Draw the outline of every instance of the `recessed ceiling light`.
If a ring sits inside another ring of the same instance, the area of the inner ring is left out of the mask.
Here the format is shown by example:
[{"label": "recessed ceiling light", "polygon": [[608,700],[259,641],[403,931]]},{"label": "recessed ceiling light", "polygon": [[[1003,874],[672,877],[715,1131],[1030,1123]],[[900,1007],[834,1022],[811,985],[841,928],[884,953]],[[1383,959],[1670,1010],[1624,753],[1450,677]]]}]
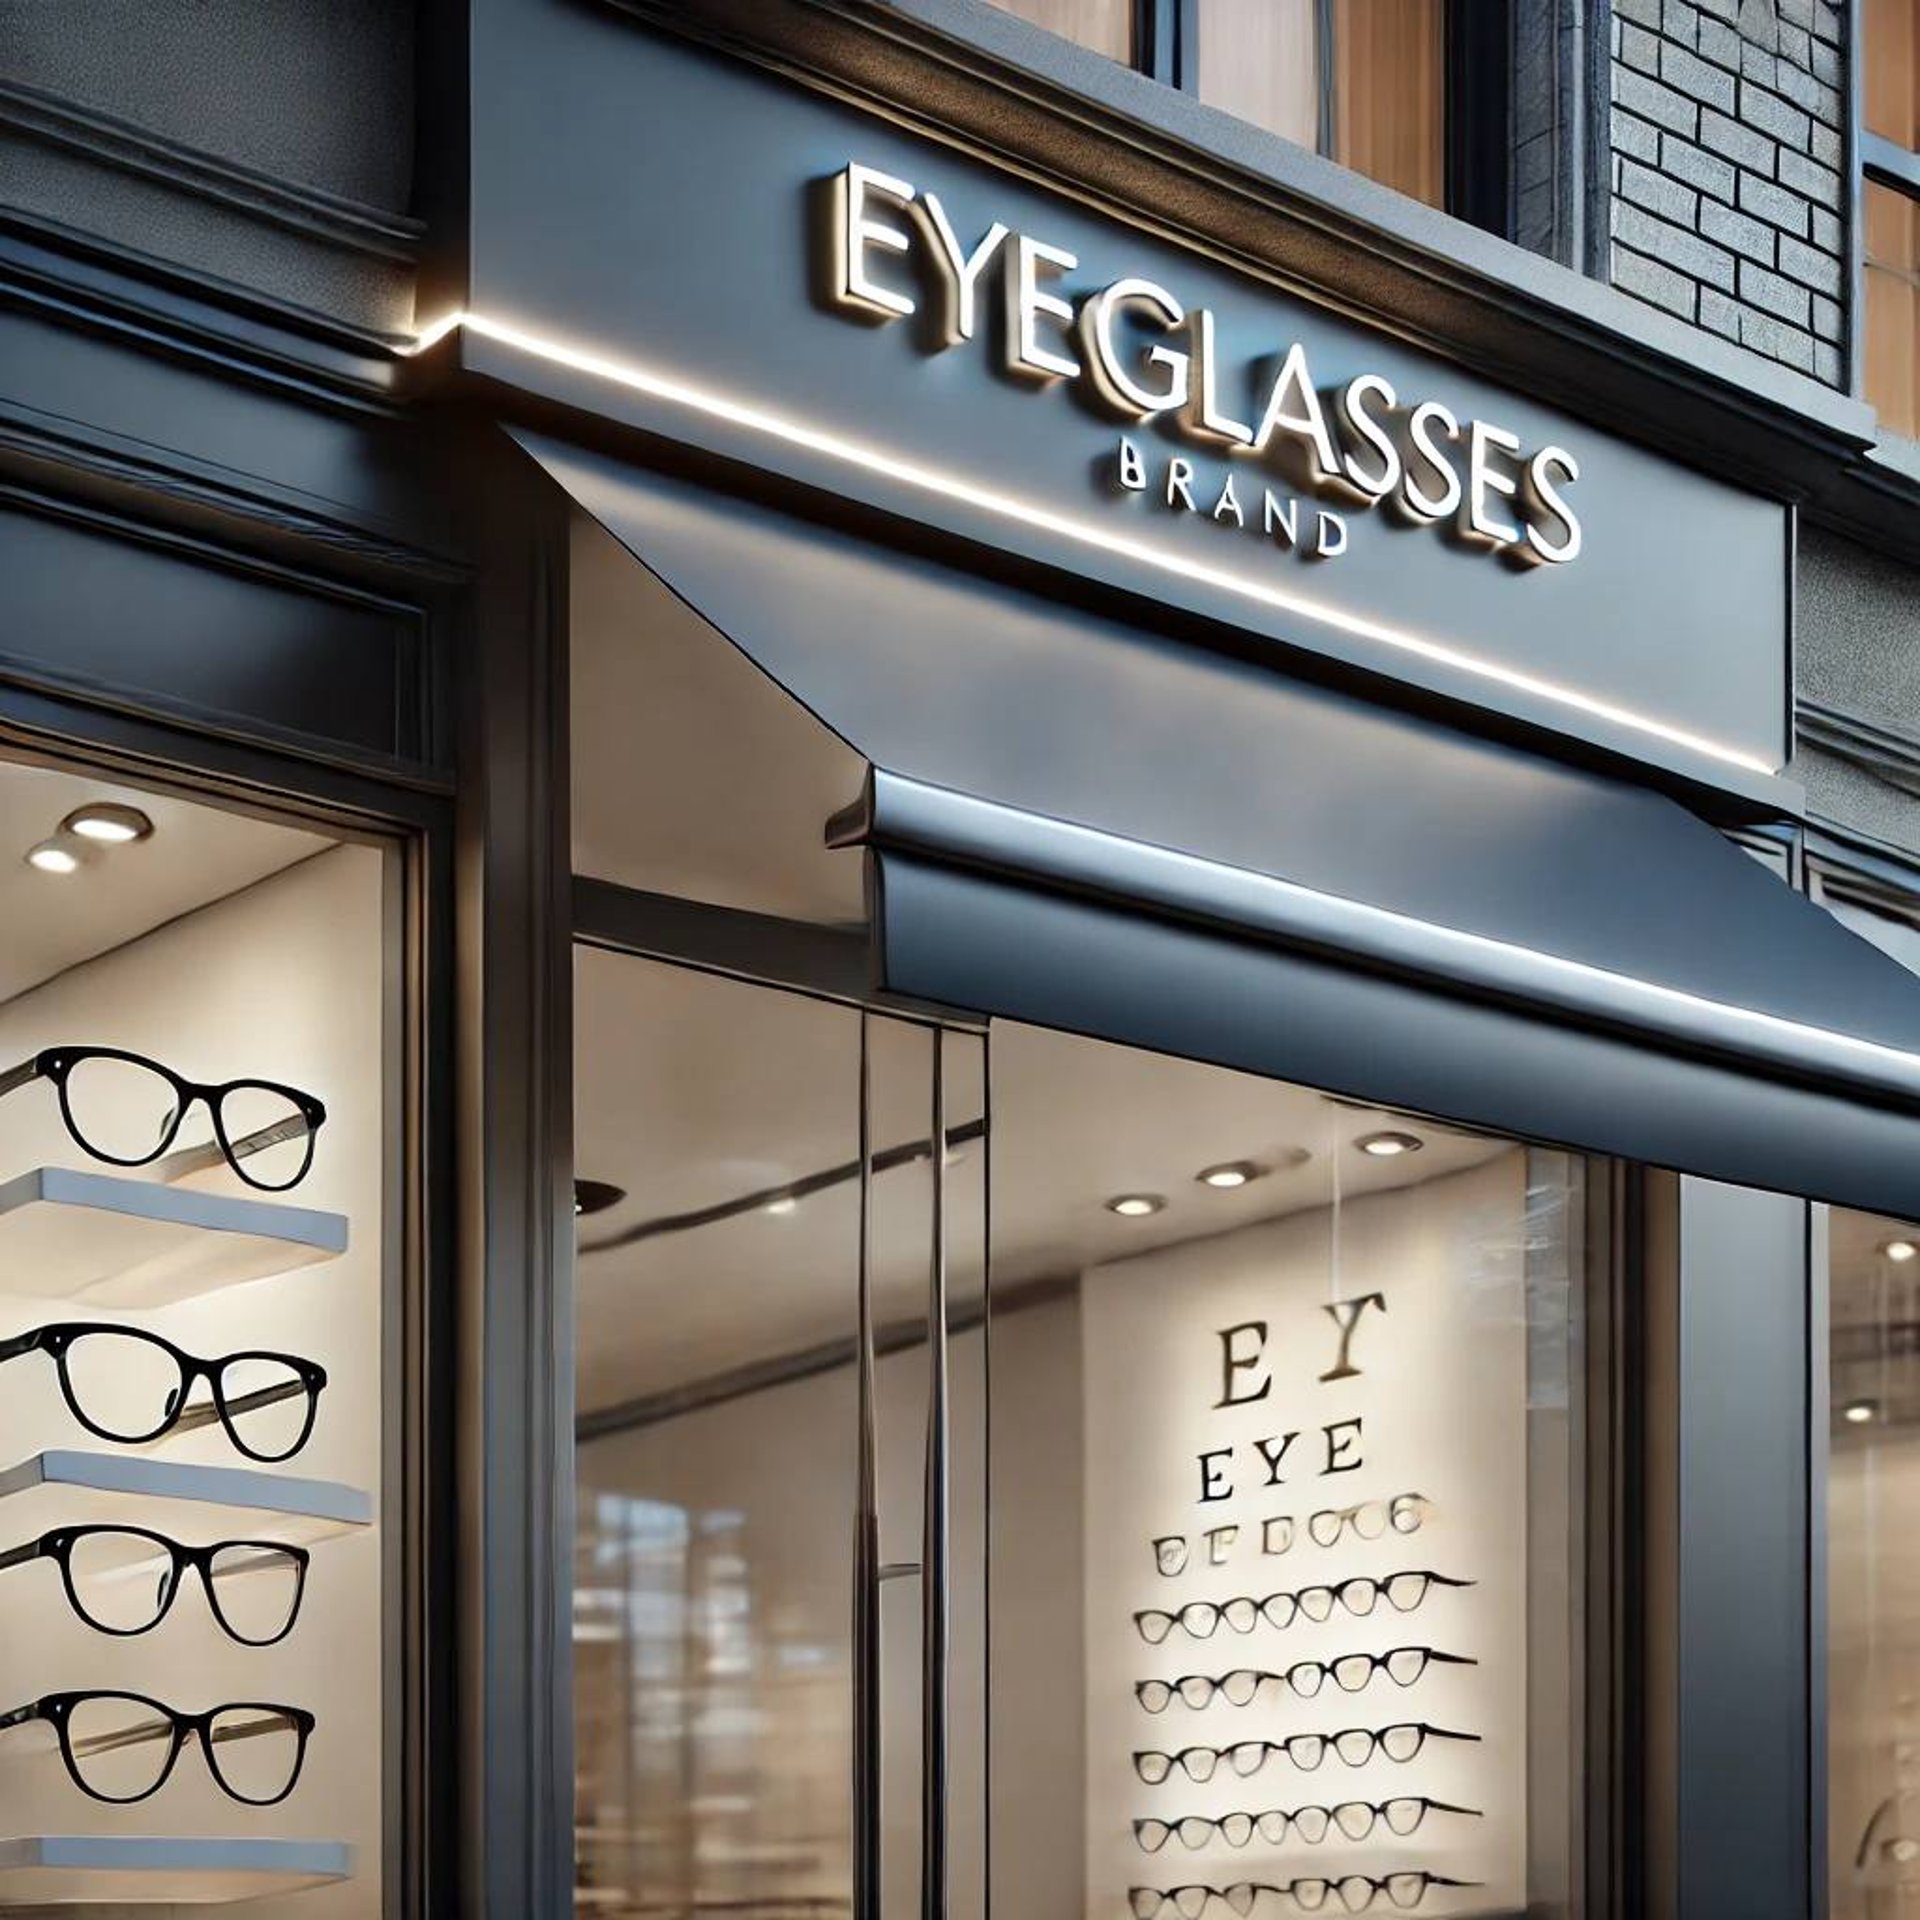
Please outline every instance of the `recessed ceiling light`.
[{"label": "recessed ceiling light", "polygon": [[1162,1211],[1167,1204],[1164,1196],[1153,1194],[1138,1193],[1115,1196],[1105,1203],[1109,1211],[1126,1218],[1140,1218],[1155,1215]]},{"label": "recessed ceiling light", "polygon": [[71,848],[61,845],[58,841],[49,839],[31,848],[25,856],[27,864],[42,872],[59,875],[69,875],[77,871],[81,863],[78,854]]},{"label": "recessed ceiling light", "polygon": [[1878,1411],[1877,1404],[1869,1399],[1861,1399],[1848,1403],[1843,1410],[1843,1418],[1850,1424],[1866,1424],[1874,1420]]},{"label": "recessed ceiling light", "polygon": [[784,1195],[769,1202],[764,1209],[769,1215],[784,1217],[792,1214],[797,1210],[798,1202],[796,1198],[790,1195]]},{"label": "recessed ceiling light", "polygon": [[1195,1176],[1198,1182],[1216,1190],[1233,1190],[1244,1186],[1261,1177],[1266,1169],[1251,1161],[1242,1160],[1207,1167]]},{"label": "recessed ceiling light", "polygon": [[605,1211],[616,1205],[626,1197],[624,1190],[608,1183],[577,1178],[574,1184],[573,1212],[577,1218]]},{"label": "recessed ceiling light", "polygon": [[1913,1241],[1904,1239],[1893,1239],[1883,1244],[1880,1250],[1890,1260],[1897,1263],[1904,1263],[1912,1260],[1920,1249]]},{"label": "recessed ceiling light", "polygon": [[101,802],[87,804],[71,813],[62,824],[62,831],[102,844],[121,845],[145,839],[154,832],[151,818],[137,808],[116,803]]},{"label": "recessed ceiling light", "polygon": [[1392,1158],[1420,1150],[1423,1144],[1418,1136],[1398,1131],[1383,1131],[1359,1137],[1354,1144],[1363,1152],[1376,1158]]}]

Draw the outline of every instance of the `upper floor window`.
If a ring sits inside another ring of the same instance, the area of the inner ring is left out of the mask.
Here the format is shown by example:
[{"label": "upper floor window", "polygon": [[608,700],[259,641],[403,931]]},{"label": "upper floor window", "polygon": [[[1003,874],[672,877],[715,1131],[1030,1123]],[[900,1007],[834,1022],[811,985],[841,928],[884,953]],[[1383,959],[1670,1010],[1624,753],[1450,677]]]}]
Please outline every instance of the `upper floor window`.
[{"label": "upper floor window", "polygon": [[1863,128],[1861,136],[1863,243],[1862,391],[1890,430],[1920,436],[1920,0],[1863,0]]},{"label": "upper floor window", "polygon": [[1049,30],[1195,94],[1198,98],[1434,206],[1466,212],[1458,179],[1451,193],[1447,118],[1448,14],[1446,0],[1185,0],[1180,6],[1156,5],[1150,0],[995,0],[997,4]]}]

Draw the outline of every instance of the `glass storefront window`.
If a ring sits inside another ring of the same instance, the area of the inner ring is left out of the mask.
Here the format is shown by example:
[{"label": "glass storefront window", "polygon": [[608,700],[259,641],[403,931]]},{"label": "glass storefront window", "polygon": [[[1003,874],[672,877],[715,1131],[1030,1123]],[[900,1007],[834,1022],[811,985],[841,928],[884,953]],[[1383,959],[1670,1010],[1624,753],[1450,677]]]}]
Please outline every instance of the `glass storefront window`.
[{"label": "glass storefront window", "polygon": [[1865,297],[1865,394],[1889,429],[1908,435],[1920,434],[1920,202],[1902,192],[1871,180],[1863,184],[1865,251],[1863,282]]},{"label": "glass storefront window", "polygon": [[312,1913],[361,1920],[389,1911],[388,1800],[399,1738],[385,1625],[392,1572],[380,1526],[399,1383],[387,1340],[399,1244],[386,1159],[397,1137],[392,873],[384,850],[55,764],[0,763],[0,1240],[0,1666],[0,1909],[179,1912],[243,1898],[265,1920]]},{"label": "glass storefront window", "polygon": [[[1828,1842],[1830,1912],[1834,1920],[1910,1920],[1920,1913],[1920,1755],[1912,1707],[1920,1672],[1920,1571],[1907,1544],[1920,1492],[1920,1226],[1835,1208],[1827,1216],[1829,1419],[1827,1480]],[[1920,973],[1920,931],[1907,921],[1841,900],[1828,900],[1837,918],[1911,969]]]},{"label": "glass storefront window", "polygon": [[[577,957],[576,1137],[581,1186],[575,1629],[581,1908],[822,1913],[848,1904],[863,1790],[873,1795],[883,1912],[914,1910],[923,1855],[921,1715],[928,1670],[928,1450],[938,1444],[947,1526],[945,1842],[951,1913],[1013,1916],[1184,1913],[1195,1886],[1292,1888],[1298,1901],[1487,1913],[1568,1899],[1583,1741],[1575,1634],[1587,1499],[1582,1357],[1587,1219],[1583,1162],[1240,1074],[1010,1024],[982,1037],[587,947]],[[860,1290],[874,1325],[875,1712],[863,1756],[859,1698]],[[928,1273],[940,1265],[949,1378],[934,1387]]]}]

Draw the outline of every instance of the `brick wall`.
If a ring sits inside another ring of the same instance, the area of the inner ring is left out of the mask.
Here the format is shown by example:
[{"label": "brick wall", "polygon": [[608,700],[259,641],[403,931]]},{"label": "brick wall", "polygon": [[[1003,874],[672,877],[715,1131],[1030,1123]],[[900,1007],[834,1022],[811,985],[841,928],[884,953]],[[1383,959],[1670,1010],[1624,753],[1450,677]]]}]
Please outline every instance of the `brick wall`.
[{"label": "brick wall", "polygon": [[1612,0],[1610,277],[1620,289],[1832,385],[1844,385],[1846,323],[1844,6],[1841,0]]}]

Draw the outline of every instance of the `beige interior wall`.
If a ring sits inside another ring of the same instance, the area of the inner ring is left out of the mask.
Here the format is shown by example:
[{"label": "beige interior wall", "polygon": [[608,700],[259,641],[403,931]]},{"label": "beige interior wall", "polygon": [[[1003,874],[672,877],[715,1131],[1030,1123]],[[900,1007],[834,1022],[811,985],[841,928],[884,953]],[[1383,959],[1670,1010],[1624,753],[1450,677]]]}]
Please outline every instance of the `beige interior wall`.
[{"label": "beige interior wall", "polygon": [[[205,1357],[262,1347],[317,1359],[329,1372],[311,1441],[288,1464],[259,1470],[344,1482],[370,1493],[378,1513],[382,1463],[383,883],[379,853],[345,846],[316,857],[62,975],[0,1007],[0,1067],[55,1043],[116,1045],[147,1053],[195,1080],[260,1075],[313,1091],[329,1109],[310,1176],[287,1200],[348,1215],[351,1239],[343,1258],[141,1313],[35,1299],[31,1272],[4,1270],[0,1337],[60,1319],[142,1325]],[[196,1710],[227,1700],[283,1702],[312,1709],[319,1721],[299,1787],[281,1807],[250,1810],[212,1787],[197,1747],[182,1753],[172,1778],[156,1797],[128,1809],[95,1803],[71,1785],[45,1726],[0,1733],[0,1833],[286,1836],[351,1842],[357,1871],[351,1883],[248,1906],[262,1920],[362,1920],[381,1911],[383,1752],[381,1550],[377,1527],[316,1543],[301,1619],[287,1642],[259,1650],[231,1644],[212,1623],[197,1580],[184,1588],[159,1630],[138,1639],[108,1639],[73,1619],[50,1561],[0,1572],[0,1711],[57,1689],[117,1687]],[[93,1438],[69,1416],[47,1357],[31,1353],[0,1368],[0,1470],[50,1446],[125,1453]],[[51,1085],[37,1083],[0,1101],[0,1176],[43,1164],[105,1172],[67,1139]],[[215,1426],[143,1450],[163,1459],[253,1468]],[[0,1499],[0,1549],[25,1538]],[[115,1511],[131,1525],[149,1524],[132,1501]],[[201,1184],[246,1194],[228,1173]]]}]

